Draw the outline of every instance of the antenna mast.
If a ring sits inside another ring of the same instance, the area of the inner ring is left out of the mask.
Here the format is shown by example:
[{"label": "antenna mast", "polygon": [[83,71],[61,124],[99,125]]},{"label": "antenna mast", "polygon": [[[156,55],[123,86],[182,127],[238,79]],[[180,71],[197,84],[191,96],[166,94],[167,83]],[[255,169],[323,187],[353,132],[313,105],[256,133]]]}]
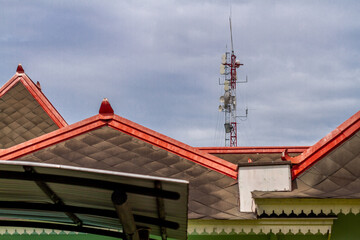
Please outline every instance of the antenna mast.
[{"label": "antenna mast", "polygon": [[[224,95],[220,97],[221,104],[219,107],[219,111],[225,112],[225,122],[224,126],[225,130],[225,146],[236,147],[237,145],[237,121],[236,108],[236,87],[237,83],[243,83],[248,81],[246,77],[246,81],[240,82],[237,81],[237,69],[242,65],[239,60],[236,60],[236,56],[234,52],[233,43],[231,17],[230,15],[229,20],[230,27],[231,47],[231,52],[226,52],[222,57],[222,62],[220,66],[220,74],[224,76],[224,80],[221,84],[219,78],[219,84],[224,86]],[[246,116],[241,117],[247,117],[247,109],[246,111]]]}]

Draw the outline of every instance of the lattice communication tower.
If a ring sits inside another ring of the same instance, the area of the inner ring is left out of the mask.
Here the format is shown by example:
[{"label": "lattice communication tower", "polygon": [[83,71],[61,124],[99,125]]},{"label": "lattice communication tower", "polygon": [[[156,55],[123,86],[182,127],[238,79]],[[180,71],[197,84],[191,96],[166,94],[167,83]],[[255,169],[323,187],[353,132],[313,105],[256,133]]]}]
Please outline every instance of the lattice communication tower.
[{"label": "lattice communication tower", "polygon": [[[219,78],[219,84],[224,86],[224,95],[220,97],[221,106],[219,104],[219,111],[224,112],[225,116],[225,122],[224,126],[225,130],[225,146],[236,147],[237,145],[237,118],[240,117],[236,115],[236,104],[237,106],[236,97],[236,89],[237,83],[244,83],[248,81],[246,76],[246,80],[241,82],[237,81],[237,68],[243,65],[236,58],[233,47],[232,29],[231,22],[231,16],[229,19],[230,26],[231,46],[231,53],[227,52],[222,55],[222,61],[220,67],[220,74],[224,75],[222,83]],[[240,116],[243,117],[247,117],[247,108],[246,110],[246,116]]]}]

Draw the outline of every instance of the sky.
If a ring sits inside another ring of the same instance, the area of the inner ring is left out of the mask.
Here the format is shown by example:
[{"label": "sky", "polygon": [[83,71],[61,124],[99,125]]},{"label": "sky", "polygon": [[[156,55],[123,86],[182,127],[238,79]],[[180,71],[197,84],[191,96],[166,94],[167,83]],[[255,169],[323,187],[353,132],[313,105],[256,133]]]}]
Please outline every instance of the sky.
[{"label": "sky", "polygon": [[248,107],[248,117],[238,122],[238,146],[311,146],[359,110],[360,96],[360,1],[341,1],[221,1],[211,0],[189,1],[158,0],[154,1],[94,1],[90,0],[58,1],[39,1],[0,0],[0,85],[6,83],[15,73],[17,65],[21,63],[26,73],[34,82],[39,81],[43,92],[69,124],[74,123],[97,114],[103,98],[108,98],[116,114],[192,146],[224,146],[224,113],[218,112],[219,98],[225,90],[219,84],[221,55],[230,49],[229,17],[231,13],[235,55],[244,65],[238,69],[238,80],[244,80],[248,75],[248,83],[239,84],[237,88],[237,113],[241,116]]}]

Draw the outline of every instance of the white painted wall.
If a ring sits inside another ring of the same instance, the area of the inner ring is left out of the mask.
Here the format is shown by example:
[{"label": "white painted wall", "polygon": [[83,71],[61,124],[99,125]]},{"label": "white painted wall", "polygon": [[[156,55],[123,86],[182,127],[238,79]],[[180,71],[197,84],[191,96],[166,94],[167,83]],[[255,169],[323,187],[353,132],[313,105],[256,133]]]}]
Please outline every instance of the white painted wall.
[{"label": "white painted wall", "polygon": [[252,197],[252,191],[291,191],[291,176],[290,165],[269,165],[265,166],[239,166],[238,175],[238,180],[240,199],[240,212],[255,212],[256,208],[255,203]]}]

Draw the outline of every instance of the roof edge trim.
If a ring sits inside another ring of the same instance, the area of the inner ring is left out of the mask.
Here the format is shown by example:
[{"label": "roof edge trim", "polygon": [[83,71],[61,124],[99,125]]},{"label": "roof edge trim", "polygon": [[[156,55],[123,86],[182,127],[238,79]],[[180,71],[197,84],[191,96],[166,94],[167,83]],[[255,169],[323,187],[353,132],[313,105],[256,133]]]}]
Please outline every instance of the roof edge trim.
[{"label": "roof edge trim", "polygon": [[259,153],[263,154],[280,153],[284,152],[287,149],[289,153],[301,153],[305,151],[305,150],[309,148],[309,146],[266,146],[262,147],[197,147],[198,150],[211,154],[255,154]]},{"label": "roof edge trim", "polygon": [[23,85],[29,92],[58,127],[60,128],[64,127],[68,125],[66,121],[64,119],[51,103],[42,92],[36,85],[26,74],[27,73],[17,72],[13,77],[0,88],[0,97],[1,97],[5,94],[15,85],[20,81]]},{"label": "roof edge trim", "polygon": [[319,141],[315,144],[306,150],[300,155],[293,157],[289,157],[287,150],[284,151],[282,155],[282,159],[287,161],[291,161],[295,165],[292,170],[294,179],[307,169],[311,167],[315,163],[321,159],[333,150],[335,149],[352,136],[360,129],[360,111],[359,111],[351,117]]},{"label": "roof edge trim", "polygon": [[114,115],[114,119],[109,122],[109,126],[121,131],[132,136],[175,154],[208,168],[216,171],[231,177],[237,180],[237,165],[209,154],[201,151],[196,148],[190,146],[169,137],[161,134],[117,115]]},{"label": "roof edge trim", "polygon": [[53,145],[71,138],[104,126],[107,126],[122,132],[170,152],[196,163],[213,170],[233,178],[237,180],[237,170],[238,166],[227,161],[201,151],[197,149],[147,128],[114,114],[112,117],[105,115],[99,114],[71,125],[59,129],[52,132],[30,140],[7,149],[0,150],[0,159],[5,160],[13,160],[39,150]]},{"label": "roof edge trim", "polygon": [[107,125],[107,123],[101,119],[103,117],[100,115],[97,115],[65,127],[59,129],[49,133],[16,145],[9,148],[0,150],[0,160],[13,160],[39,150],[58,143],[81,134],[101,127]]}]

